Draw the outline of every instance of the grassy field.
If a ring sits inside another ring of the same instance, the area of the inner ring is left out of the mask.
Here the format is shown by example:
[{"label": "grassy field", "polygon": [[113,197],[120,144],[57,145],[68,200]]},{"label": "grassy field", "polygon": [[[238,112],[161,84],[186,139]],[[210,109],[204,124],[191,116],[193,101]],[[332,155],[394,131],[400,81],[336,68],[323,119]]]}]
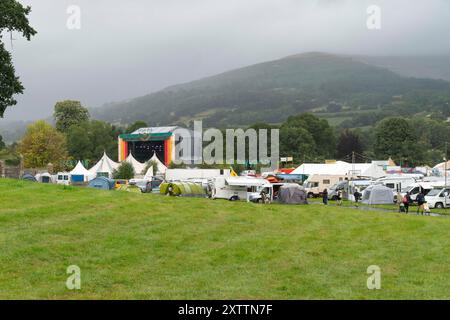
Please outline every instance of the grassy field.
[{"label": "grassy field", "polygon": [[[24,298],[67,299],[222,299],[379,299],[450,298],[450,219],[439,217],[421,217],[379,212],[364,212],[347,208],[327,207],[316,205],[303,206],[261,205],[204,199],[172,198],[155,195],[100,191],[82,188],[55,186],[0,179],[0,299]],[[71,291],[66,288],[66,269],[70,264],[81,267],[82,290]],[[369,265],[378,265],[381,269],[382,288],[378,290],[367,290],[367,270]]]}]

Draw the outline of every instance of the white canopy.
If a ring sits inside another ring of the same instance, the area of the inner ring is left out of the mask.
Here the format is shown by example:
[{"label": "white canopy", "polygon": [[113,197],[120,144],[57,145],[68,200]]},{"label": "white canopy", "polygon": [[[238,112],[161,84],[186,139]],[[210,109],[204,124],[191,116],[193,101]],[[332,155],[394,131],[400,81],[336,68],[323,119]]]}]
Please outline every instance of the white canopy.
[{"label": "white canopy", "polygon": [[152,157],[148,162],[156,162],[157,164],[157,169],[155,170],[153,170],[153,174],[158,174],[156,173],[165,174],[167,168],[161,160],[157,157],[156,153],[154,153]]},{"label": "white canopy", "polygon": [[329,175],[352,176],[350,175],[361,176],[365,176],[374,178],[378,178],[386,175],[384,171],[375,163],[357,163],[353,164],[341,161],[337,161],[334,163],[317,164],[311,163],[305,163],[300,166],[290,174],[298,174],[315,175],[313,174]]},{"label": "white canopy", "polygon": [[146,173],[143,173],[143,172],[146,166],[145,164],[140,162],[135,159],[131,153],[130,153],[126,159],[126,160],[124,161],[129,163],[133,166],[135,174],[136,175],[141,175]]},{"label": "white canopy", "polygon": [[89,170],[90,173],[95,176],[99,173],[108,173],[109,177],[111,177],[114,170],[118,168],[120,164],[115,162],[112,160],[104,153],[101,159],[90,169]]},{"label": "white canopy", "polygon": [[86,178],[83,180],[89,180],[94,177],[93,176],[84,166],[81,162],[82,161],[78,161],[77,165],[75,167],[71,172],[70,170],[70,175],[82,175]]}]

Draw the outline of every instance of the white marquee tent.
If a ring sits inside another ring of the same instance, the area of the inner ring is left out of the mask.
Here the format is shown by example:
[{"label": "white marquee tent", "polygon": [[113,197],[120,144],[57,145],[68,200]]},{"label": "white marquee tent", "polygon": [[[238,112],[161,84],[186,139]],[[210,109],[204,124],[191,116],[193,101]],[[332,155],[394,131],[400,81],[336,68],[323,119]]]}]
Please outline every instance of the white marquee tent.
[{"label": "white marquee tent", "polygon": [[299,174],[312,175],[316,174],[325,175],[354,176],[361,176],[375,178],[379,178],[385,176],[386,174],[377,163],[356,163],[354,164],[341,161],[337,161],[335,163],[313,164],[315,163],[305,163],[300,166],[294,170],[291,174]]},{"label": "white marquee tent", "polygon": [[130,163],[133,167],[136,176],[137,175],[141,175],[146,174],[142,172],[145,170],[146,164],[140,162],[135,159],[131,153],[130,153],[126,159],[125,162]]},{"label": "white marquee tent", "polygon": [[120,164],[112,160],[104,153],[102,157],[89,171],[94,177],[99,176],[105,176],[109,178],[111,178],[114,170],[118,168]]},{"label": "white marquee tent", "polygon": [[81,162],[82,161],[78,161],[77,165],[75,167],[70,173],[71,181],[74,182],[86,182],[94,178],[95,178],[95,176],[87,170]]}]

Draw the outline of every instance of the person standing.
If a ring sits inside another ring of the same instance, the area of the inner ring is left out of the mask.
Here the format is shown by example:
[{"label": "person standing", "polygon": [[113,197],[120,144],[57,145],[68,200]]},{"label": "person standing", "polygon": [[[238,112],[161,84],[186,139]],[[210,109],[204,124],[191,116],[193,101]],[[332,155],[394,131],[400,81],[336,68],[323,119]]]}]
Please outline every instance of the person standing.
[{"label": "person standing", "polygon": [[328,193],[327,189],[324,189],[323,193],[322,194],[323,203],[324,205],[328,205]]},{"label": "person standing", "polygon": [[417,195],[417,201],[418,205],[417,214],[419,214],[419,211],[423,216],[424,212],[424,205],[426,201],[425,200],[425,194],[424,196],[423,191],[419,191],[421,192]]},{"label": "person standing", "polygon": [[405,213],[408,214],[409,212],[409,205],[411,202],[411,198],[409,193],[408,191],[404,197],[403,196],[402,202],[404,206],[405,210]]}]

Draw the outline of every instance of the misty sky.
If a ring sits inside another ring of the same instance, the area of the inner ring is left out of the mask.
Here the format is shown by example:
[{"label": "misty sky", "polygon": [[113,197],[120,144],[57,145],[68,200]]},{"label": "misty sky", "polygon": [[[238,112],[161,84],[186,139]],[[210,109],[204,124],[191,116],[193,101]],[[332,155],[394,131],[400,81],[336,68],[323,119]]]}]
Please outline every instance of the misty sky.
[{"label": "misty sky", "polygon": [[[20,0],[24,4],[31,5],[33,10],[30,16],[31,24],[39,33],[29,42],[24,41],[19,34],[14,34],[13,53],[16,70],[26,89],[24,95],[18,96],[18,105],[8,108],[5,114],[6,120],[24,120],[50,117],[56,100],[75,99],[90,107],[96,107],[108,102],[128,99],[149,93],[173,84],[189,81],[231,69],[307,51],[322,51],[338,53],[380,55],[397,55],[450,54],[450,0],[210,0]],[[381,30],[368,30],[366,9],[372,3],[382,8]],[[69,15],[66,11],[70,4],[81,7],[81,30],[69,30],[66,25]],[[7,49],[11,49],[9,35],[4,37]]]}]

